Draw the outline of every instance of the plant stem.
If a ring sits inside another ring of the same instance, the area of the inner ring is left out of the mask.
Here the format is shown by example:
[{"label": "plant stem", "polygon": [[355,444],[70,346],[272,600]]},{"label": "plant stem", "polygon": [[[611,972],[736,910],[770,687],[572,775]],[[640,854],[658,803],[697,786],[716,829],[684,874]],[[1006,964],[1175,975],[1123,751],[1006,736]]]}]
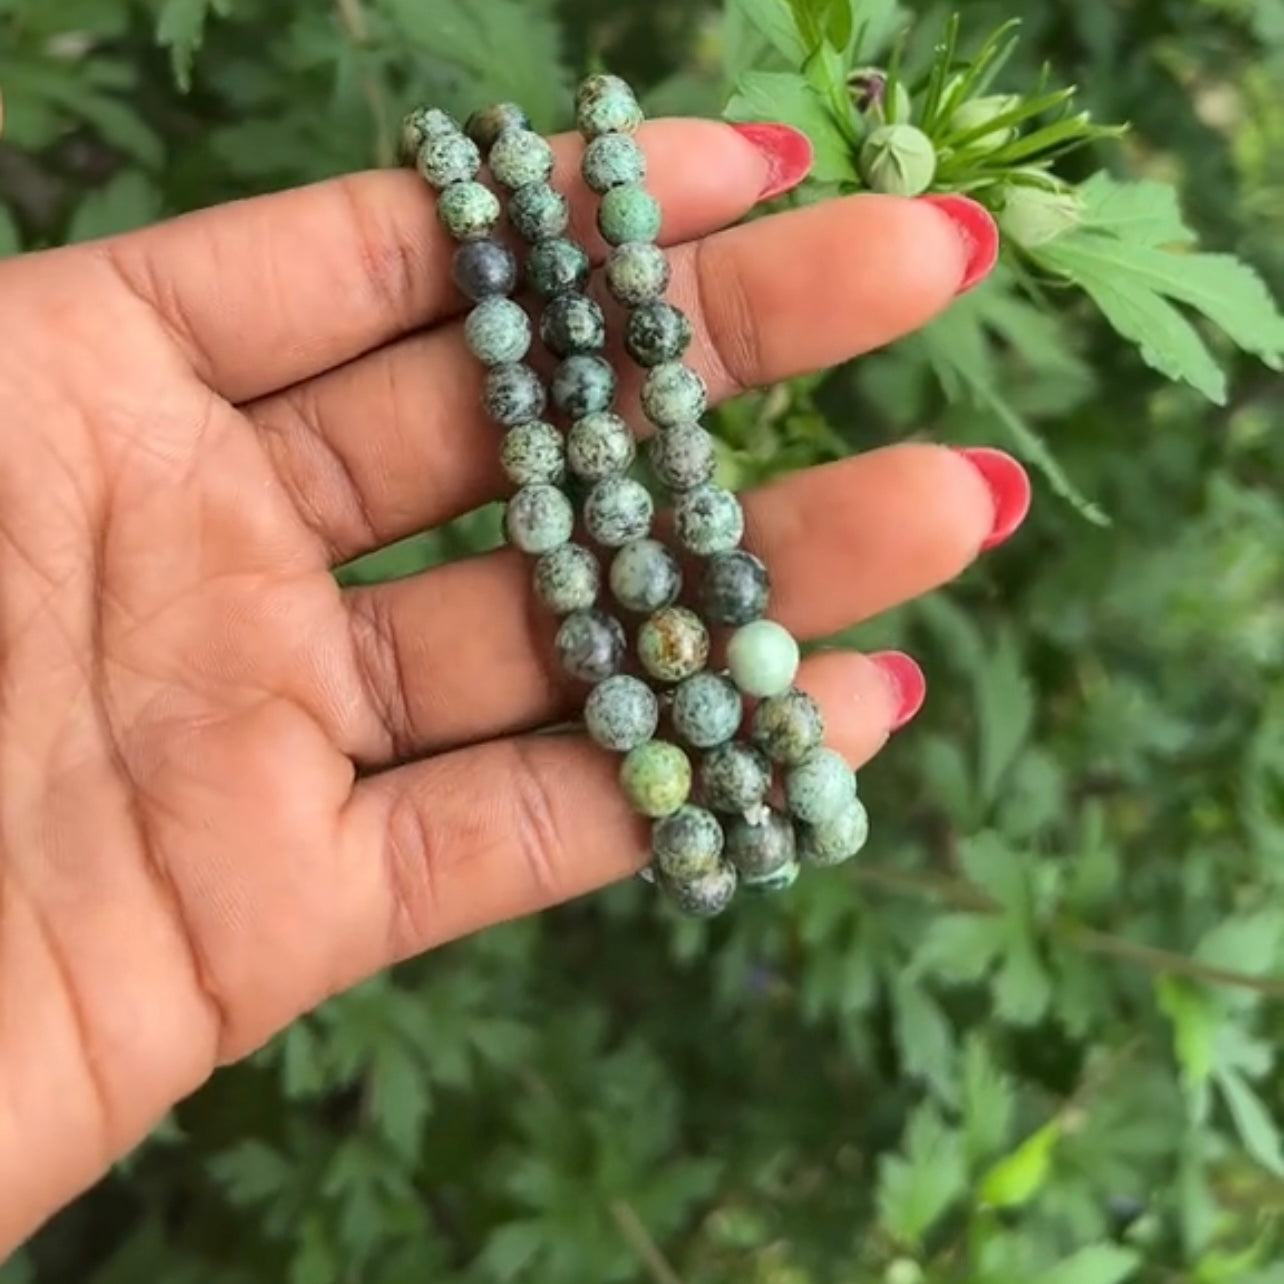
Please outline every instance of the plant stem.
[{"label": "plant stem", "polygon": [[[390,167],[397,161],[382,83],[366,65],[361,70],[360,81],[371,115],[374,129],[374,148],[376,164],[381,168]],[[364,57],[370,46],[370,34],[361,0],[335,0],[336,13],[341,26],[360,57]]]},{"label": "plant stem", "polygon": [[626,1200],[613,1200],[608,1207],[623,1237],[642,1261],[655,1284],[683,1284],[682,1280],[667,1260],[632,1206]]}]

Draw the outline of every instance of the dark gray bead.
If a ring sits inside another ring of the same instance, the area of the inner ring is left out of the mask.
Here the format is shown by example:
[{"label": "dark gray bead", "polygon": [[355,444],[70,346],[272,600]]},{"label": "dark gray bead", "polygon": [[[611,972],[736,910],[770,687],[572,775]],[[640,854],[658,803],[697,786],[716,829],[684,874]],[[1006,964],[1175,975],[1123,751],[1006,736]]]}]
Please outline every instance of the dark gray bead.
[{"label": "dark gray bead", "polygon": [[500,457],[502,466],[508,479],[517,486],[536,484],[558,484],[563,480],[565,472],[565,456],[562,436],[555,427],[541,420],[533,420],[512,428],[505,434],[501,447]]},{"label": "dark gray bead", "polygon": [[567,542],[574,530],[574,511],[569,500],[557,487],[538,484],[522,487],[508,503],[505,513],[505,530],[510,544],[529,554],[543,554]]},{"label": "dark gray bead", "polygon": [[696,555],[709,556],[734,549],[744,536],[744,512],[734,493],[707,483],[678,495],[674,512],[676,533],[683,547]]},{"label": "dark gray bead", "polygon": [[443,132],[426,136],[416,156],[416,167],[423,178],[436,189],[443,189],[454,183],[472,180],[481,168],[481,156],[476,144],[461,132]]},{"label": "dark gray bead", "polygon": [[787,771],[785,778],[785,793],[789,811],[798,819],[813,825],[823,824],[832,820],[856,798],[855,776],[850,766],[841,755],[831,749],[815,749]]},{"label": "dark gray bead", "polygon": [[512,226],[524,240],[534,243],[561,236],[569,224],[569,203],[564,195],[543,182],[527,184],[513,193],[508,205],[508,218]]},{"label": "dark gray bead", "polygon": [[647,535],[651,527],[654,511],[653,501],[648,490],[638,482],[628,477],[609,477],[595,484],[585,501],[583,512],[585,527],[597,543],[608,548],[617,548]]},{"label": "dark gray bead", "polygon": [[440,222],[455,240],[466,241],[489,235],[498,224],[502,211],[498,197],[488,188],[477,182],[469,181],[452,184],[440,193],[437,203],[437,211]]},{"label": "dark gray bead", "polygon": [[667,289],[671,278],[671,266],[667,256],[661,248],[650,242],[629,242],[615,247],[607,258],[604,275],[609,292],[616,301],[627,307],[635,307],[662,296]]},{"label": "dark gray bead", "polygon": [[607,133],[634,133],[642,123],[643,115],[635,95],[627,82],[615,75],[600,73],[587,76],[576,89],[575,108],[577,127],[584,136],[590,140]]},{"label": "dark gray bead", "polygon": [[589,278],[591,265],[587,254],[582,247],[565,238],[556,238],[540,243],[532,247],[526,259],[524,274],[527,286],[541,298],[550,299],[567,292],[582,291]]},{"label": "dark gray bead", "polygon": [[696,487],[712,479],[718,466],[715,437],[697,424],[683,424],[663,430],[652,438],[648,451],[650,463],[660,481],[672,491],[682,491]]},{"label": "dark gray bead", "polygon": [[576,477],[588,481],[596,481],[625,472],[633,462],[636,452],[636,443],[631,427],[619,416],[606,411],[577,418],[568,432],[566,444],[568,465]]},{"label": "dark gray bead", "polygon": [[609,245],[618,246],[624,243],[654,241],[660,233],[662,215],[658,202],[645,188],[637,184],[626,184],[609,190],[602,196],[597,215],[598,228],[603,238]]},{"label": "dark gray bead", "polygon": [[500,135],[508,129],[527,130],[531,129],[531,121],[525,111],[517,104],[505,102],[483,108],[473,113],[465,122],[465,131],[484,154],[488,154]]},{"label": "dark gray bead", "polygon": [[665,545],[656,540],[644,538],[625,544],[614,557],[609,572],[609,583],[615,600],[627,610],[640,614],[648,614],[677,600],[682,586],[682,573],[678,561]]},{"label": "dark gray bead", "polygon": [[737,627],[763,617],[768,603],[770,588],[768,573],[762,560],[743,550],[734,550],[714,555],[705,566],[700,585],[700,604],[711,622],[726,626]]},{"label": "dark gray bead", "polygon": [[542,604],[549,610],[559,616],[590,609],[597,600],[600,589],[601,571],[598,559],[590,550],[578,544],[566,543],[540,557],[535,569],[535,590]]},{"label": "dark gray bead", "polygon": [[656,821],[652,826],[651,845],[655,870],[662,877],[675,880],[688,880],[715,869],[720,863],[724,845],[723,828],[717,817],[704,808],[686,804],[673,813]]},{"label": "dark gray bead", "polygon": [[615,674],[620,668],[626,648],[625,630],[617,619],[598,610],[584,610],[568,615],[561,624],[556,637],[556,646],[563,669],[572,677],[587,682],[598,683]]},{"label": "dark gray bead", "polygon": [[608,133],[593,139],[587,145],[581,163],[581,171],[586,185],[595,193],[602,194],[615,187],[630,183],[639,184],[645,180],[647,171],[645,153],[633,137],[619,133]]},{"label": "dark gray bead", "polygon": [[799,859],[805,864],[816,867],[830,867],[841,864],[858,854],[866,843],[869,833],[869,819],[865,808],[859,799],[853,799],[836,816],[819,825],[798,825]]},{"label": "dark gray bead", "polygon": [[641,397],[643,409],[649,420],[658,427],[665,428],[698,421],[707,408],[708,400],[707,388],[703,379],[696,371],[678,362],[666,362],[651,369],[644,380]]},{"label": "dark gray bead", "polygon": [[637,640],[638,657],[645,671],[660,681],[676,683],[702,670],[709,658],[710,640],[706,627],[695,613],[681,606],[669,606],[656,611],[640,627]]},{"label": "dark gray bead", "polygon": [[661,891],[679,912],[694,918],[712,918],[725,911],[732,904],[738,885],[737,870],[729,863],[723,860],[712,870],[687,879],[656,878]]},{"label": "dark gray bead", "polygon": [[679,360],[690,345],[692,334],[690,323],[683,312],[662,300],[652,300],[633,310],[626,324],[625,345],[627,352],[639,365],[648,368]]},{"label": "dark gray bead", "polygon": [[759,750],[741,741],[731,741],[709,751],[701,760],[699,777],[701,795],[706,805],[720,812],[739,814],[752,810],[762,804],[771,788],[772,780],[771,764]]},{"label": "dark gray bead", "polygon": [[554,160],[552,149],[543,137],[529,129],[508,129],[499,135],[490,149],[487,159],[492,177],[501,186],[514,191],[531,184],[546,182],[553,170]]},{"label": "dark gray bead", "polygon": [[455,250],[451,274],[455,284],[465,296],[474,302],[490,297],[512,294],[517,278],[517,265],[515,257],[507,247],[489,237],[466,242]]},{"label": "dark gray bead", "polygon": [[751,723],[750,738],[772,761],[784,765],[795,765],[822,744],[825,732],[824,718],[819,706],[812,696],[797,688],[792,688],[783,694],[762,700],[755,710]]},{"label": "dark gray bead", "polygon": [[464,330],[466,344],[475,357],[485,365],[494,366],[520,362],[529,351],[532,335],[529,318],[521,306],[510,298],[492,296],[477,303],[466,318]]},{"label": "dark gray bead", "polygon": [[554,402],[563,412],[575,418],[606,410],[612,403],[616,390],[616,375],[611,365],[602,358],[594,355],[576,354],[563,359],[554,372],[552,383],[552,394]]},{"label": "dark gray bead", "polygon": [[775,874],[796,860],[796,838],[794,828],[789,818],[774,808],[768,808],[765,815],[750,820],[742,816],[730,821],[726,829],[726,853],[743,878],[755,880]]},{"label": "dark gray bead", "polygon": [[582,294],[567,293],[549,300],[540,318],[541,339],[550,352],[559,357],[600,352],[605,347],[606,325],[604,313],[596,302]]},{"label": "dark gray bead", "polygon": [[536,372],[525,364],[513,363],[494,367],[487,371],[483,392],[483,404],[486,411],[498,425],[510,427],[539,418],[546,407],[546,393],[544,385]]},{"label": "dark gray bead", "polygon": [[685,680],[675,689],[671,715],[674,729],[680,739],[697,748],[708,749],[731,740],[739,728],[743,715],[743,700],[735,685],[716,673],[705,672],[696,674]]},{"label": "dark gray bead", "polygon": [[658,698],[648,685],[636,677],[617,673],[597,685],[587,697],[584,714],[586,728],[591,738],[602,747],[615,752],[627,753],[651,740],[659,725],[660,710]]}]

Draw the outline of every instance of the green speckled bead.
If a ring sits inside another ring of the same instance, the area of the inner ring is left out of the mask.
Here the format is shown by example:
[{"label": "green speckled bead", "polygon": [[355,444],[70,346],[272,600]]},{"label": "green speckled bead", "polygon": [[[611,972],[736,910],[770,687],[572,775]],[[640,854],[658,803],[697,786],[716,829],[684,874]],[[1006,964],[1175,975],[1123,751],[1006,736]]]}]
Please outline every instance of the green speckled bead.
[{"label": "green speckled bead", "polygon": [[509,102],[504,102],[480,109],[469,116],[465,124],[465,132],[478,146],[483,154],[488,154],[501,134],[509,130],[530,130],[531,122],[527,114],[519,105]]},{"label": "green speckled bead", "polygon": [[648,242],[632,242],[619,245],[610,252],[605,265],[604,274],[608,291],[617,302],[626,307],[637,307],[664,294],[671,281],[671,267],[668,257],[660,247]]},{"label": "green speckled bead", "polygon": [[529,350],[532,336],[529,318],[520,305],[508,298],[494,296],[483,300],[474,307],[466,319],[464,330],[466,344],[475,357],[487,366],[496,366],[521,362]]},{"label": "green speckled bead", "polygon": [[799,856],[803,863],[815,867],[831,867],[841,864],[857,855],[867,842],[869,834],[869,819],[866,809],[859,799],[853,799],[836,816],[818,825],[800,825],[798,834]]},{"label": "green speckled bead", "polygon": [[474,179],[481,166],[481,155],[475,143],[461,132],[443,133],[426,136],[416,156],[416,167],[423,178],[435,188],[444,189],[451,184]]},{"label": "green speckled bead", "polygon": [[564,195],[543,182],[528,184],[514,192],[508,204],[508,216],[510,224],[525,241],[533,243],[561,236],[569,224],[569,203]]},{"label": "green speckled bead", "polygon": [[714,869],[685,880],[658,878],[657,884],[666,899],[681,913],[689,917],[707,919],[721,914],[732,904],[737,889],[738,879],[734,867],[724,860]]},{"label": "green speckled bead", "polygon": [[459,125],[451,115],[437,108],[419,107],[407,114],[402,123],[400,134],[400,157],[403,164],[414,165],[424,143],[428,138],[455,134],[459,133]]},{"label": "green speckled bead", "polygon": [[641,366],[649,368],[680,359],[690,345],[692,334],[690,323],[683,312],[662,300],[653,300],[634,309],[627,321],[624,341],[627,352]]},{"label": "green speckled bead", "polygon": [[681,606],[671,606],[659,609],[643,623],[638,632],[637,646],[639,659],[646,672],[660,681],[676,683],[704,669],[709,654],[710,640],[706,626],[695,613]]},{"label": "green speckled bead", "polygon": [[736,549],[715,555],[705,566],[700,587],[700,604],[707,617],[716,624],[738,628],[762,617],[766,610],[770,593],[770,583],[767,569],[760,559],[743,550]]},{"label": "green speckled bead", "polygon": [[792,685],[800,664],[800,653],[797,641],[782,626],[769,620],[759,620],[739,628],[728,641],[727,662],[733,682],[747,695],[764,698],[782,694]]},{"label": "green speckled bead", "polygon": [[599,610],[585,610],[570,614],[563,621],[557,633],[555,644],[564,671],[573,678],[587,682],[598,683],[619,672],[626,648],[626,637],[623,627],[617,619]]},{"label": "green speckled bead", "polygon": [[794,885],[800,875],[800,864],[796,861],[791,861],[771,873],[756,877],[741,877],[741,886],[747,893],[762,894],[770,894],[785,891]]},{"label": "green speckled bead", "polygon": [[559,484],[565,476],[565,457],[562,436],[555,427],[541,420],[533,420],[512,428],[505,434],[500,451],[501,464],[508,479],[516,486],[536,484]]},{"label": "green speckled bead", "polygon": [[726,854],[744,879],[757,880],[773,875],[796,860],[796,839],[794,827],[789,818],[774,808],[768,808],[765,814],[752,820],[742,817],[730,821],[726,830]]},{"label": "green speckled bead", "polygon": [[677,746],[666,741],[652,740],[629,752],[620,767],[620,783],[633,809],[641,815],[657,818],[675,813],[689,799],[692,777],[691,763],[685,752]]},{"label": "green speckled bead", "polygon": [[486,411],[498,425],[510,427],[539,418],[546,407],[546,394],[543,382],[532,368],[522,363],[511,363],[491,368],[487,373],[483,390],[483,404]]},{"label": "green speckled bead", "polygon": [[585,703],[584,718],[588,734],[599,746],[615,752],[628,753],[651,740],[659,724],[660,709],[658,698],[648,685],[637,678],[626,674],[615,674],[594,687]]},{"label": "green speckled bead", "polygon": [[735,736],[743,717],[743,703],[739,691],[729,680],[717,674],[705,671],[692,676],[681,683],[674,693],[671,715],[674,731],[682,741],[696,748],[709,749],[729,741]]},{"label": "green speckled bead", "polygon": [[452,279],[461,292],[474,303],[487,297],[508,295],[514,290],[517,277],[517,266],[515,257],[507,247],[488,237],[462,243],[455,252],[452,265]]},{"label": "green speckled bead", "polygon": [[489,235],[498,224],[502,211],[498,197],[480,182],[464,181],[452,184],[440,193],[437,203],[438,218],[445,229],[455,240],[466,241]]},{"label": "green speckled bead", "polygon": [[589,279],[591,265],[587,254],[581,246],[565,238],[555,238],[533,246],[525,260],[524,279],[529,289],[541,298],[550,299],[567,292],[582,290]]},{"label": "green speckled bead", "polygon": [[597,601],[601,582],[601,570],[598,560],[591,550],[575,543],[566,543],[542,555],[536,565],[534,579],[536,594],[543,605],[554,614],[561,616],[590,609]]},{"label": "green speckled bead", "polygon": [[856,798],[855,774],[842,756],[835,751],[822,748],[813,751],[787,771],[785,778],[785,797],[790,813],[801,821],[815,825],[830,821]]},{"label": "green speckled bead", "polygon": [[570,539],[574,526],[574,511],[570,502],[560,489],[550,485],[539,484],[522,487],[508,503],[505,514],[505,528],[509,543],[529,554],[542,554],[565,543]]},{"label": "green speckled bead", "polygon": [[598,209],[597,220],[599,230],[603,238],[609,245],[618,246],[624,243],[654,241],[660,233],[662,216],[658,201],[643,187],[636,184],[627,184],[612,189],[603,195]]},{"label": "green speckled bead", "polygon": [[596,481],[625,472],[633,462],[636,452],[636,441],[628,423],[619,416],[608,412],[598,412],[575,420],[566,437],[567,460],[572,473],[583,480]]},{"label": "green speckled bead", "polygon": [[649,614],[676,601],[682,588],[682,573],[678,561],[664,544],[654,539],[641,538],[624,545],[614,557],[609,572],[609,583],[615,600],[627,610],[640,614]]},{"label": "green speckled bead", "polygon": [[642,407],[648,419],[659,428],[666,428],[698,421],[708,407],[708,388],[701,376],[694,370],[678,362],[667,362],[650,369],[644,381],[642,391]]},{"label": "green speckled bead", "polygon": [[584,295],[569,293],[550,299],[543,311],[540,321],[541,339],[550,352],[559,357],[600,352],[604,348],[606,339],[606,321],[602,310],[596,302]]},{"label": "green speckled bead", "polygon": [[614,398],[617,384],[615,372],[610,363],[597,355],[575,354],[561,360],[554,372],[552,382],[552,397],[557,407],[574,419],[608,409]]},{"label": "green speckled bead", "polygon": [[751,723],[750,734],[753,743],[775,763],[792,765],[800,762],[823,743],[825,727],[822,711],[812,696],[796,688],[792,688],[781,694],[762,700],[755,710]]},{"label": "green speckled bead", "polygon": [[552,149],[543,137],[529,129],[509,129],[500,134],[490,149],[487,159],[492,177],[499,185],[512,191],[537,183],[545,183],[553,172],[554,160]]},{"label": "green speckled bead", "polygon": [[702,757],[699,772],[700,794],[706,805],[719,812],[738,814],[750,811],[763,803],[772,785],[771,764],[760,751],[742,741],[731,741],[713,749]]},{"label": "green speckled bead", "polygon": [[680,491],[691,489],[712,479],[718,466],[715,438],[701,426],[694,424],[682,424],[657,433],[648,446],[648,458],[657,477],[669,490]]},{"label": "green speckled bead", "polygon": [[595,138],[588,143],[582,159],[581,170],[585,183],[594,193],[603,194],[613,188],[627,184],[640,184],[644,182],[647,172],[646,158],[642,148],[632,136],[619,133],[608,133]]},{"label": "green speckled bead", "polygon": [[586,138],[591,140],[608,133],[631,134],[642,124],[643,114],[631,87],[618,76],[603,73],[587,76],[578,87],[575,100],[576,127]]},{"label": "green speckled bead", "polygon": [[682,492],[677,498],[674,514],[677,538],[685,549],[700,556],[709,556],[733,550],[744,536],[745,522],[743,508],[734,493],[709,483]]},{"label": "green speckled bead", "polygon": [[592,538],[604,548],[617,548],[647,535],[650,530],[654,512],[653,500],[645,486],[629,477],[607,477],[595,484],[586,499],[583,508],[584,524]]},{"label": "green speckled bead", "polygon": [[651,846],[656,872],[664,878],[680,881],[685,881],[712,870],[720,864],[725,840],[721,824],[711,812],[697,806],[686,804],[673,813],[656,821],[652,827]]}]

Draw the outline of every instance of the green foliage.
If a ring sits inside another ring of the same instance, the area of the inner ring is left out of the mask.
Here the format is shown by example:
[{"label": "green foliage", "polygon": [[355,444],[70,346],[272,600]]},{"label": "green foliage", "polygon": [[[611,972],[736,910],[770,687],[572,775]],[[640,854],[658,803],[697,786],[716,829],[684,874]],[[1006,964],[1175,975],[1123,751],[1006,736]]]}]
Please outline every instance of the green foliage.
[{"label": "green foliage", "polygon": [[[2,1284],[159,1280],[172,1284],[492,1284],[512,1280],[720,1284],[1171,1284],[1281,1284],[1284,1253],[1284,1021],[1284,456],[1276,376],[1284,336],[1269,294],[1284,285],[1284,10],[1277,0],[1189,0],[1179,6],[1028,0],[1018,43],[1002,37],[980,93],[1053,94],[1072,78],[1078,96],[1021,125],[1026,134],[1076,117],[1131,122],[1123,141],[1097,131],[1055,165],[1084,203],[1080,227],[1019,255],[925,332],[848,367],[743,398],[716,415],[725,475],[739,486],[910,436],[1013,445],[1048,479],[1023,536],[945,592],[829,640],[833,645],[903,646],[922,658],[933,688],[927,710],[863,776],[876,830],[862,862],[711,925],[670,920],[636,884],[447,948],[332,1001],[179,1108],[171,1125],[0,1270]],[[950,9],[932,1],[734,0],[724,16],[711,0],[344,0],[2,0],[0,50],[7,122],[0,157],[0,252],[14,253],[142,224],[158,216],[390,160],[400,112],[421,99],[459,109],[518,96],[549,129],[565,122],[574,74],[603,63],[646,85],[651,109],[794,119],[817,141],[819,182],[786,205],[852,184],[862,127],[838,89],[846,68],[891,59],[927,115],[946,121],[948,82],[929,73]],[[409,574],[497,542],[494,508],[348,567],[347,582]],[[961,66],[1010,15],[1011,4],[969,0],[956,35]],[[962,186],[1012,165],[971,138],[949,182]]]}]

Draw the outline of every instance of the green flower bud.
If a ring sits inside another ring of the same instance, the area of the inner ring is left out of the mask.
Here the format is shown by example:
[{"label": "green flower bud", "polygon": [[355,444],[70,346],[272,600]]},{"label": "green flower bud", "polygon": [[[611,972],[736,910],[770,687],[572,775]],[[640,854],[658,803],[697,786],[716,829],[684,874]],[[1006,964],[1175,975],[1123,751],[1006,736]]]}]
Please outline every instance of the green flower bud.
[{"label": "green flower bud", "polygon": [[930,138],[919,128],[906,124],[877,127],[870,135],[861,150],[860,169],[865,182],[876,192],[910,197],[922,194],[930,188],[936,173],[937,156]]},{"label": "green flower bud", "polygon": [[922,1284],[926,1277],[918,1263],[908,1258],[898,1258],[889,1264],[884,1276],[884,1284]]},{"label": "green flower bud", "polygon": [[1044,184],[1040,186],[1009,183],[1004,190],[1003,203],[996,216],[1004,237],[1022,248],[1029,250],[1048,244],[1080,226],[1083,222],[1084,210],[1082,199],[1075,190],[1064,184],[1053,185],[1046,181],[1049,177],[1043,174]]},{"label": "green flower bud", "polygon": [[[872,125],[877,126],[887,123],[889,114],[887,101],[888,77],[883,68],[867,67],[852,72],[849,76],[847,82],[852,101],[858,113]],[[903,82],[898,81],[893,92],[894,120],[899,123],[906,123],[911,119],[913,108],[911,97]]]},{"label": "green flower bud", "polygon": [[[1018,95],[992,95],[969,100],[958,107],[949,119],[950,132],[969,133],[1015,110],[1022,103]],[[986,151],[997,150],[1015,139],[1020,131],[1013,125],[994,130],[975,139],[965,146]]]}]

